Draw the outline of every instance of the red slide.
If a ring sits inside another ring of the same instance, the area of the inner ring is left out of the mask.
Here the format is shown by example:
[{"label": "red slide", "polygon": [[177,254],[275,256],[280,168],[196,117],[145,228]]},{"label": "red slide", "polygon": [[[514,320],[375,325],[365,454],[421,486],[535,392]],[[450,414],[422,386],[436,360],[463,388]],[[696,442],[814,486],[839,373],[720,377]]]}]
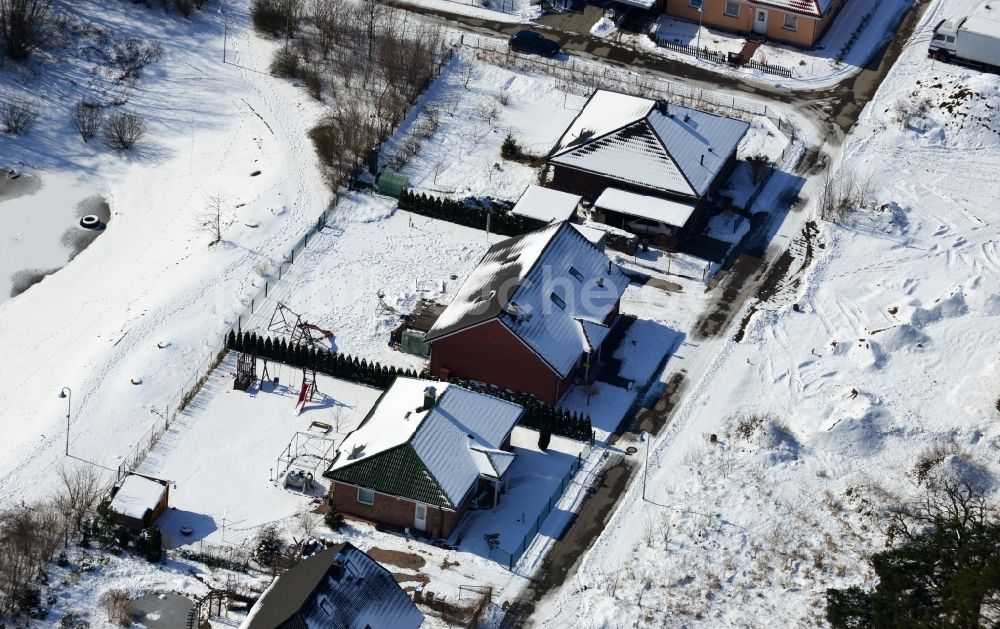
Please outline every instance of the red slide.
[{"label": "red slide", "polygon": [[296,414],[300,414],[304,407],[305,402],[308,397],[309,391],[312,384],[306,384],[301,388],[298,400],[295,407],[297,412]]}]

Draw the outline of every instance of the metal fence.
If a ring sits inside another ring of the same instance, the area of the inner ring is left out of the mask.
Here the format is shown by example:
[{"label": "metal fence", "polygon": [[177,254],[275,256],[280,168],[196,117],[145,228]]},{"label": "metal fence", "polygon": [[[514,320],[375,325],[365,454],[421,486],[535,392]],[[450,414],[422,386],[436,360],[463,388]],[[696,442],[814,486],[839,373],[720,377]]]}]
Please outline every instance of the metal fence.
[{"label": "metal fence", "polygon": [[558,503],[567,489],[571,484],[574,477],[586,461],[593,449],[593,438],[586,445],[582,453],[578,454],[570,468],[560,481],[559,485],[548,498],[541,511],[537,514],[534,522],[528,531],[523,537],[514,551],[509,552],[497,547],[490,552],[490,558],[497,559],[499,563],[505,565],[512,571],[538,533],[542,524]]},{"label": "metal fence", "polygon": [[711,50],[706,47],[699,48],[685,44],[678,43],[662,38],[656,38],[656,44],[657,46],[699,58],[705,58],[718,63],[723,64],[728,62],[727,54]]}]

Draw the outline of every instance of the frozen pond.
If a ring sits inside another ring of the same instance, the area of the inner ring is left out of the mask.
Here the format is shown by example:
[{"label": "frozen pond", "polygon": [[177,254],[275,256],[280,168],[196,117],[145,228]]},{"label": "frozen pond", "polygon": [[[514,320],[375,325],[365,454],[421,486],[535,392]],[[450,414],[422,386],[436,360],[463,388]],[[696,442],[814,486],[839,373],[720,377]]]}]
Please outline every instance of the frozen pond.
[{"label": "frozen pond", "polygon": [[80,228],[80,218],[88,214],[96,214],[105,225],[110,218],[109,207],[98,186],[84,177],[67,173],[25,174],[12,180],[6,172],[0,172],[0,222],[3,226],[0,236],[0,302],[19,294],[46,276],[61,268],[95,239],[103,231]]}]

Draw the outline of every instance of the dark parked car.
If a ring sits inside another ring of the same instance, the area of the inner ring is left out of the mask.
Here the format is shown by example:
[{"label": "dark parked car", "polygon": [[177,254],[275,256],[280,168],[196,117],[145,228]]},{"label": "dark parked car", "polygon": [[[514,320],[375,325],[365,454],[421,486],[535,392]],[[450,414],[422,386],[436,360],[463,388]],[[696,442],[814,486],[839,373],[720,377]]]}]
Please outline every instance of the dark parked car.
[{"label": "dark parked car", "polygon": [[545,56],[553,56],[559,53],[560,49],[559,43],[546,38],[537,33],[526,30],[520,30],[509,39],[509,47],[514,52],[521,52],[539,54]]}]

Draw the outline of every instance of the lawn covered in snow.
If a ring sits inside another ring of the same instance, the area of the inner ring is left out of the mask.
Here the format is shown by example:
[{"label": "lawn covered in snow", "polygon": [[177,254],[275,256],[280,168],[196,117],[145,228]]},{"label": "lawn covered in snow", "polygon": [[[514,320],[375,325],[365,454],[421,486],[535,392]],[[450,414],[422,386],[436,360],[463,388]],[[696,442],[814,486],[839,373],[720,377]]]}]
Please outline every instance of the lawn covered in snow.
[{"label": "lawn covered in snow", "polygon": [[[602,626],[684,624],[688,626],[810,626],[823,623],[826,588],[874,584],[868,560],[886,542],[879,514],[896,500],[922,493],[916,468],[922,457],[943,453],[932,471],[969,477],[996,498],[1000,433],[997,411],[1000,333],[1000,251],[997,247],[997,192],[992,174],[1000,163],[999,117],[992,104],[1000,93],[998,77],[927,60],[926,43],[933,25],[948,15],[975,11],[975,2],[932,4],[898,62],[848,138],[835,168],[840,178],[850,171],[871,174],[875,201],[838,224],[821,221],[806,261],[804,245],[775,296],[757,306],[740,343],[729,337],[651,451],[645,501],[638,475],[617,513],[582,562],[578,573],[538,611],[537,622],[550,627],[576,622]],[[923,97],[915,115],[899,120],[897,100]]]}]

